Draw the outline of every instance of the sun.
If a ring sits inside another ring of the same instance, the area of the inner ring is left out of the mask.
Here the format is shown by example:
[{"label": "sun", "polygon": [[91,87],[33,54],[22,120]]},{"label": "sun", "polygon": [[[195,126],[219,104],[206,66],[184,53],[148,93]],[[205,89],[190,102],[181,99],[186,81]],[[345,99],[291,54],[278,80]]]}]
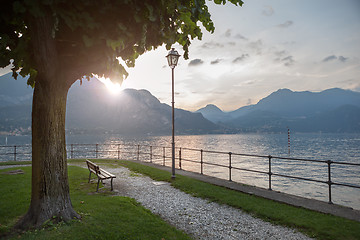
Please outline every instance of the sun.
[{"label": "sun", "polygon": [[101,77],[96,75],[93,75],[102,82],[106,87],[110,93],[116,95],[120,93],[123,89],[123,87],[119,84],[121,83],[113,83],[110,78]]}]

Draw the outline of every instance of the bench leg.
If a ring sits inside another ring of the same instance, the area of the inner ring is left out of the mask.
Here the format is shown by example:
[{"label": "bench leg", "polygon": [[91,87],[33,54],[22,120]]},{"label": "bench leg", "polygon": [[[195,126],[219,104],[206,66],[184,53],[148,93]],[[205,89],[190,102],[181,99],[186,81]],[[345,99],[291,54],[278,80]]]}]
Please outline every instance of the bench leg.
[{"label": "bench leg", "polygon": [[100,178],[98,178],[97,188],[96,192],[98,192],[100,180]]},{"label": "bench leg", "polygon": [[91,172],[90,170],[89,176],[88,183],[90,183],[91,176]]},{"label": "bench leg", "polygon": [[113,178],[111,178],[111,191],[113,191]]}]

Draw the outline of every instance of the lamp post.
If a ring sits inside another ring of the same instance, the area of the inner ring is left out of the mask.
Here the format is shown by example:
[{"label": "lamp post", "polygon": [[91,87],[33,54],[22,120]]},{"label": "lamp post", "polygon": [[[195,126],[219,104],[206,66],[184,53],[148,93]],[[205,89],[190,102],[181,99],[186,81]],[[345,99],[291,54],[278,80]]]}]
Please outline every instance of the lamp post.
[{"label": "lamp post", "polygon": [[180,56],[177,51],[173,48],[172,48],[166,57],[169,65],[172,70],[172,178],[175,178],[175,133],[174,114],[174,68],[177,66],[178,60]]}]

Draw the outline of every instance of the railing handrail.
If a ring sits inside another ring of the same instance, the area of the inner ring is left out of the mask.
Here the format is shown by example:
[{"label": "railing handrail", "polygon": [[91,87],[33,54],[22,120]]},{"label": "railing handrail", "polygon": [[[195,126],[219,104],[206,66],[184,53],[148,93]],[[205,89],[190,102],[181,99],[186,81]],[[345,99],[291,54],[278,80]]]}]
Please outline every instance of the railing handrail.
[{"label": "railing handrail", "polygon": [[[331,163],[336,164],[351,165],[360,166],[360,163],[341,162],[329,160],[310,159],[302,158],[297,158],[285,157],[275,156],[271,155],[273,159],[291,160],[300,161],[318,162],[322,163],[326,163],[329,161],[331,161]],[[230,152],[220,151],[206,150],[190,148],[182,147],[180,148],[184,150],[199,151],[199,152],[202,151],[208,153],[224,154],[228,154]],[[268,158],[269,155],[260,155],[252,154],[236,153],[232,152],[232,155],[240,156],[255,157]],[[181,147],[176,147],[179,148]]]}]

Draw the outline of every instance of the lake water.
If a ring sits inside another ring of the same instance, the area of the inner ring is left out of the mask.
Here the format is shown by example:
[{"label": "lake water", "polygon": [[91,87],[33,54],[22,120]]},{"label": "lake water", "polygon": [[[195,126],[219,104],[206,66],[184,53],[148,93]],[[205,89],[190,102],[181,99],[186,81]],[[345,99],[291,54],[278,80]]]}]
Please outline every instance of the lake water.
[{"label": "lake water", "polygon": [[[269,156],[299,158],[322,160],[329,160],[340,162],[360,163],[360,134],[291,134],[290,143],[290,156],[288,152],[288,134],[247,134],[225,135],[204,135],[176,136],[176,148],[182,147],[181,156],[183,160],[181,164],[183,169],[196,172],[201,172],[200,164],[184,160],[200,161],[202,152],[183,149],[186,148],[225,152],[222,154],[203,152],[203,162],[224,165],[229,165],[229,152]],[[102,135],[67,135],[68,157],[71,157],[71,144],[83,143],[90,144],[98,144],[98,157],[127,158],[136,159],[137,145],[142,145],[139,149],[141,160],[150,161],[150,150],[152,154],[152,161],[162,164],[163,160],[163,146],[170,147],[165,149],[166,165],[170,165],[171,147],[171,136],[157,136],[129,137],[118,135]],[[328,167],[326,163],[308,162],[300,162],[273,158],[271,168],[273,173],[313,179],[324,181],[328,181]],[[286,178],[278,176],[272,176],[271,186],[273,190],[321,200],[328,201],[329,192],[327,184]],[[344,183],[360,186],[360,167],[337,164],[331,164],[331,182]],[[332,186],[332,199],[334,203],[352,207],[360,210],[360,189],[338,186]],[[268,158],[239,156],[232,153],[231,160],[232,167],[268,172]],[[267,174],[262,174],[240,170],[232,169],[231,180],[268,189],[269,183]],[[205,174],[229,180],[229,168],[203,164],[203,170]],[[9,146],[30,144],[31,136],[0,136],[0,145],[5,145],[6,141]],[[96,158],[94,145],[78,146],[73,145],[73,157],[81,157]],[[21,160],[30,157],[30,147],[17,147],[17,152],[26,151],[28,155],[17,154],[17,159]],[[6,148],[2,147],[0,153],[13,152],[13,147]],[[0,155],[0,161],[14,157],[10,155]],[[179,154],[177,148],[176,155],[177,161],[175,166],[179,166],[178,158]],[[87,154],[76,152],[86,150]]]}]

